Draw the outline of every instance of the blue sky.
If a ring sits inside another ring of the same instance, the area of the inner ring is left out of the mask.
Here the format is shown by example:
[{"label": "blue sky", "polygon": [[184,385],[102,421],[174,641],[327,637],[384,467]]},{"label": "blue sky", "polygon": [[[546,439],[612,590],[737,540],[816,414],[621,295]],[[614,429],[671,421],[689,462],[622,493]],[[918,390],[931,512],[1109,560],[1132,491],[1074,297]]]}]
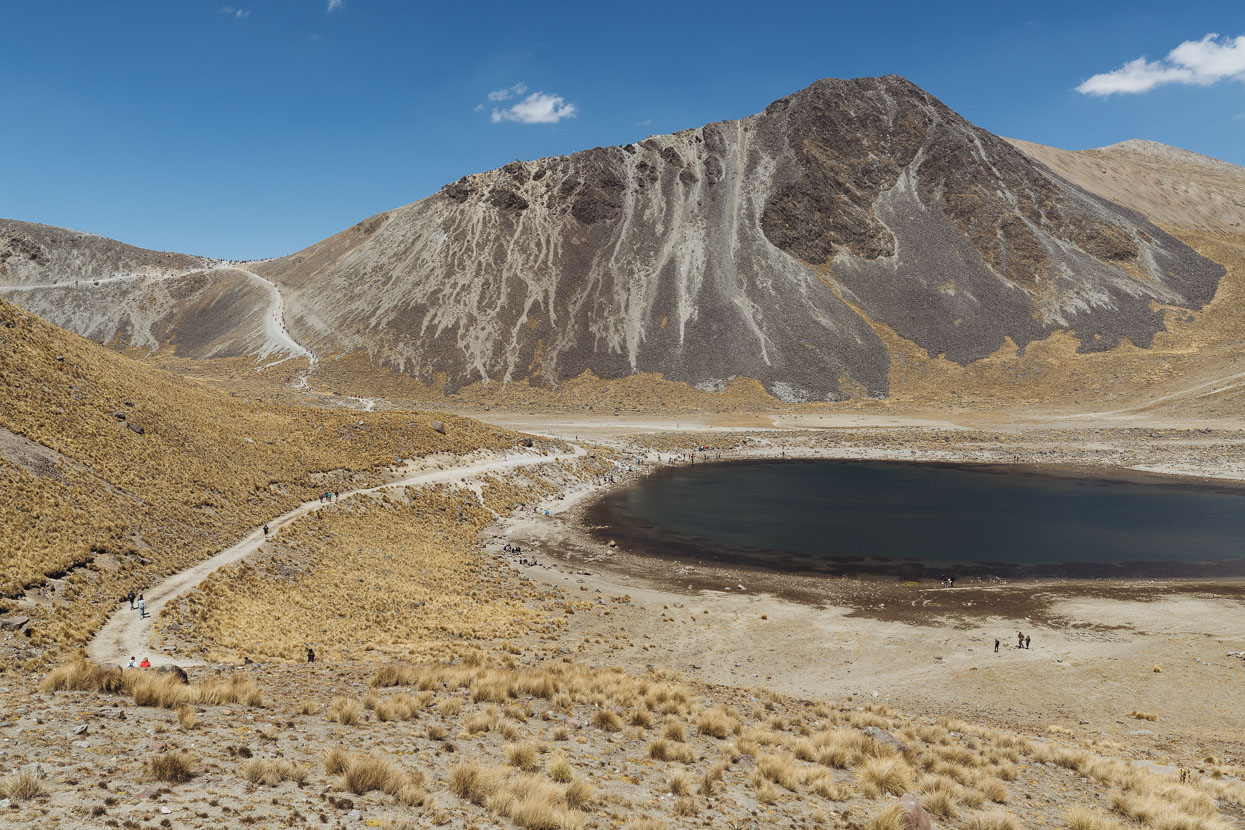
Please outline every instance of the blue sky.
[{"label": "blue sky", "polygon": [[[425,197],[448,181],[514,160],[556,155],[747,115],[820,78],[902,73],[993,133],[1076,149],[1144,137],[1245,164],[1245,74],[1229,39],[1245,34],[1245,8],[1234,2],[889,2],[546,3],[427,3],[380,0],[91,0],[11,3],[0,5],[0,216],[88,230],[147,247],[239,259],[289,254],[375,213]],[[1094,91],[1147,86],[1149,91],[1087,94],[1076,87],[1106,72]],[[1222,37],[1207,46],[1165,57],[1185,41],[1199,42],[1210,32]]]}]

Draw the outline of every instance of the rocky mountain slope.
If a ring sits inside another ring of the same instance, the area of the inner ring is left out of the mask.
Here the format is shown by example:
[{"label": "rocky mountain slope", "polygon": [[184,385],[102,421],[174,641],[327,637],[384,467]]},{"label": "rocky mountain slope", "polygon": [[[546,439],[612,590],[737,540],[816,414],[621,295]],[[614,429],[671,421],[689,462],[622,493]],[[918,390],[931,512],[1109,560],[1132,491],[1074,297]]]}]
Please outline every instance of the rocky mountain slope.
[{"label": "rocky mountain slope", "polygon": [[1222,270],[1140,216],[1072,185],[1001,139],[972,125],[902,77],[820,81],[753,116],[626,145],[529,162],[462,179],[423,201],[373,217],[296,255],[258,265],[290,298],[292,332],[318,350],[367,351],[374,361],[429,380],[443,376],[451,389],[478,380],[532,379],[552,383],[588,370],[606,379],[646,371],[711,389],[736,376],[757,377],[773,393],[787,400],[833,399],[849,391],[886,395],[890,358],[873,325],[881,323],[931,353],[964,364],[986,356],[1010,340],[1022,346],[1061,328],[1075,332],[1085,350],[1109,349],[1125,339],[1144,347],[1164,323],[1151,302],[1197,308],[1211,299]]},{"label": "rocky mountain slope", "polygon": [[[550,387],[586,373],[609,379],[647,372],[714,391],[736,377],[755,378],[781,400],[800,401],[889,394],[897,341],[965,366],[1013,344],[1021,349],[1060,330],[1072,333],[1082,352],[1105,351],[1125,342],[1145,348],[1165,325],[1162,306],[1198,309],[1211,300],[1224,270],[1151,223],[1173,220],[1112,176],[1090,175],[1080,155],[1010,143],[974,126],[904,78],[891,77],[820,81],[755,115],[630,144],[510,165],[452,183],[425,200],[375,216],[292,256],[241,267],[135,249],[95,237],[17,222],[0,222],[0,294],[47,318],[102,342],[172,350],[182,357],[355,355],[453,392],[472,383],[525,380]],[[1242,192],[1232,166],[1206,159],[1207,185],[1236,200]],[[1188,159],[1126,151],[1183,170]]]}]

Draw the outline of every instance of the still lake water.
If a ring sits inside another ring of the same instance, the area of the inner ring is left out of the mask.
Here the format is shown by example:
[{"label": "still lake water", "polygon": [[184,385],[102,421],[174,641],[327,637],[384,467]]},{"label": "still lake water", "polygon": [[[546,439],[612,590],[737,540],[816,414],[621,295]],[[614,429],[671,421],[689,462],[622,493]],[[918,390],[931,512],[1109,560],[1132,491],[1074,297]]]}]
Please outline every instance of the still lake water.
[{"label": "still lake water", "polygon": [[794,571],[898,573],[924,577],[955,564],[955,574],[1125,576],[1233,576],[1245,573],[1245,486],[1201,484],[1143,475],[1117,479],[1055,474],[1017,467],[856,461],[750,461],[666,468],[629,487],[610,493],[590,511],[589,520],[600,537],[617,538],[646,553]]}]

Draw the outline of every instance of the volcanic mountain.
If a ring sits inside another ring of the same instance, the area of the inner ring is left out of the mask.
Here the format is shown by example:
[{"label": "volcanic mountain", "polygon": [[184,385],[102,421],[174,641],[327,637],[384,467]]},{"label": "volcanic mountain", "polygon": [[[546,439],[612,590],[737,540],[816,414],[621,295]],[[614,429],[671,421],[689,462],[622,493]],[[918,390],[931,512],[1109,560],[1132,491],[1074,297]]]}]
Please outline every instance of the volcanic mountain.
[{"label": "volcanic mountain", "polygon": [[[1011,343],[1021,348],[1062,329],[1077,336],[1082,351],[1108,350],[1125,341],[1144,348],[1164,326],[1163,305],[1198,309],[1211,300],[1223,270],[1136,212],[1085,189],[1007,141],[974,126],[903,77],[818,81],[754,115],[621,146],[514,164],[456,181],[425,200],[377,215],[291,256],[251,265],[247,274],[278,286],[285,301],[284,322],[295,341],[321,355],[365,352],[372,362],[454,390],[469,384],[525,379],[552,386],[588,371],[607,380],[645,371],[712,390],[737,377],[755,378],[782,400],[834,400],[850,392],[886,396],[891,360],[880,326],[956,364],[969,364]],[[175,320],[144,329],[176,347],[190,334]],[[55,321],[80,329],[53,308],[34,307]],[[218,342],[214,331],[195,333],[190,342]],[[245,348],[249,338],[230,335],[230,348]],[[221,314],[219,326],[238,325],[236,315]],[[197,313],[199,325],[212,325],[212,314]],[[227,303],[214,294],[203,308]]]}]

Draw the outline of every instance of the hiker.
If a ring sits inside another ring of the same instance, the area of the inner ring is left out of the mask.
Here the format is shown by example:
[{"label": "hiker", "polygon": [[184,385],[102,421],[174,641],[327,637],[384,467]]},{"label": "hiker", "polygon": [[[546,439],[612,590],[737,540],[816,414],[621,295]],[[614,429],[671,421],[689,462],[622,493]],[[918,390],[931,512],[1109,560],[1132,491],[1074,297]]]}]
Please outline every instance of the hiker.
[{"label": "hiker", "polygon": [[152,664],[149,659],[150,658],[145,657],[143,661],[139,665],[140,668],[150,668]]},{"label": "hiker", "polygon": [[1025,638],[1025,649],[1028,650],[1030,645],[1031,638],[1027,635]]},{"label": "hiker", "polygon": [[136,668],[138,665],[134,656],[131,656],[128,663],[127,662],[126,668]]},{"label": "hiker", "polygon": [[1023,632],[1018,631],[1018,643],[1017,648],[1024,648],[1024,636]]},{"label": "hiker", "polygon": [[266,537],[269,533],[269,526],[266,522],[263,526],[263,533]]},{"label": "hiker", "polygon": [[137,601],[138,607],[139,612],[140,610],[140,619],[143,619],[147,616],[145,610],[145,605],[146,605],[144,596],[140,594]]},{"label": "hiker", "polygon": [[134,610],[135,606],[136,595],[135,591],[131,588],[128,593],[127,598],[129,602],[130,610]]},{"label": "hiker", "polygon": [[316,656],[314,650],[309,646],[306,651],[307,651],[307,662],[312,663],[316,661]]},{"label": "hiker", "polygon": [[994,652],[998,654],[1000,647],[1000,643],[999,639],[996,638],[994,642]]}]

